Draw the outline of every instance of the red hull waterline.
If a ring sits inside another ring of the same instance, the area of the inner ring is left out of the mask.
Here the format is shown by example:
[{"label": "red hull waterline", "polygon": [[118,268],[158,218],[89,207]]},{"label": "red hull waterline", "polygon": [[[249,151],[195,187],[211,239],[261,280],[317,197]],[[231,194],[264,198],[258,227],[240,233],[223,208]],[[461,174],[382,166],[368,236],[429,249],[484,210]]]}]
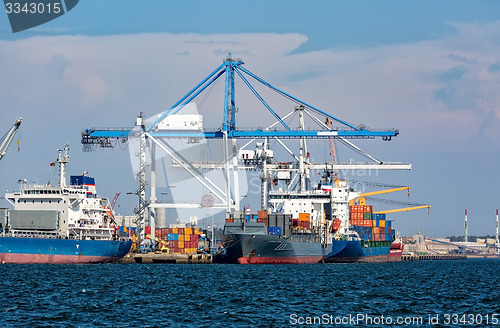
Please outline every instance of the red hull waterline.
[{"label": "red hull waterline", "polygon": [[112,262],[120,258],[118,257],[88,256],[64,255],[33,254],[5,253],[0,253],[0,263],[30,264],[77,264],[100,263],[105,263]]},{"label": "red hull waterline", "polygon": [[320,263],[324,257],[320,256],[314,256],[292,257],[257,257],[242,257],[238,258],[238,263],[241,264],[313,264]]}]

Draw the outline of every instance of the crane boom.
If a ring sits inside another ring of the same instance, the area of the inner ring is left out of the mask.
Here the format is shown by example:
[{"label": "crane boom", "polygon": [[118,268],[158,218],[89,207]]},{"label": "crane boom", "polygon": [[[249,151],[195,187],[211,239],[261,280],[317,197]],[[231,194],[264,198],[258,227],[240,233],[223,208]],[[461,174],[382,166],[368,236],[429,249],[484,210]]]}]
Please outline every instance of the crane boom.
[{"label": "crane boom", "polygon": [[395,213],[399,212],[408,211],[426,208],[428,209],[428,212],[430,212],[430,205],[419,205],[421,206],[416,206],[403,208],[397,209],[388,210],[380,211],[373,212],[373,214],[382,214]]},{"label": "crane boom", "polygon": [[0,140],[0,161],[5,155],[7,150],[15,136],[15,135],[19,129],[20,126],[23,118],[19,118],[9,130]]},{"label": "crane boom", "polygon": [[382,194],[390,193],[404,190],[408,190],[408,196],[411,188],[407,186],[403,186],[405,187],[391,188],[393,189],[382,190],[364,193],[360,194],[360,197],[364,197],[377,195]]},{"label": "crane boom", "polygon": [[114,207],[120,194],[122,193],[120,192],[121,193],[116,193],[113,200],[112,201],[111,206],[110,204],[111,209],[114,209]]},{"label": "crane boom", "polygon": [[409,195],[411,187],[405,186],[403,187],[394,188],[392,189],[382,190],[370,192],[360,194],[357,198],[351,200],[349,204],[350,205],[354,205],[359,202],[359,205],[366,205],[366,199],[365,197],[382,194],[390,193],[405,190],[409,191],[408,192],[408,197]]}]

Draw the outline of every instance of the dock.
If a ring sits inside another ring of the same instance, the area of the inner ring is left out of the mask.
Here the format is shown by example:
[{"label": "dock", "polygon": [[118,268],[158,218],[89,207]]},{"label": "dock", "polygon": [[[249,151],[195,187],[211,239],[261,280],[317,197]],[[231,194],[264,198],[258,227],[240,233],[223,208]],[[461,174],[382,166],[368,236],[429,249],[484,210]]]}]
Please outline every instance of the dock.
[{"label": "dock", "polygon": [[467,259],[467,255],[457,254],[435,255],[437,254],[431,255],[415,255],[403,254],[401,258],[402,261],[409,261],[430,260],[465,260]]},{"label": "dock", "polygon": [[127,262],[121,262],[124,263],[159,263],[182,264],[209,264],[213,262],[213,256],[210,254],[134,254],[130,257],[132,257],[133,261],[128,260]]}]

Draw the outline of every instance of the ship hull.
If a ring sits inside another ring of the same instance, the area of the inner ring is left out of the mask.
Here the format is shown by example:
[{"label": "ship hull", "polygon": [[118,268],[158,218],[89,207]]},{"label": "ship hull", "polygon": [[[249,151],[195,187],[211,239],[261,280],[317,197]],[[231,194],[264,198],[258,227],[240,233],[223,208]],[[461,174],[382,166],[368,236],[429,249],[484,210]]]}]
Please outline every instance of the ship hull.
[{"label": "ship hull", "polygon": [[121,258],[128,253],[132,245],[132,241],[83,240],[63,239],[14,237],[0,237],[0,263],[37,264],[49,263],[58,264],[85,263],[103,263],[112,262]]},{"label": "ship hull", "polygon": [[366,262],[382,262],[397,261],[396,257],[392,258],[389,256],[390,250],[390,244],[386,245],[386,243],[374,246],[362,245],[362,241],[357,241],[333,240],[332,252],[325,257],[324,262],[327,263],[343,263]]},{"label": "ship hull", "polygon": [[389,261],[394,262],[396,262],[401,261],[402,257],[402,254],[404,249],[404,245],[403,244],[398,242],[394,242],[391,246],[389,254]]},{"label": "ship hull", "polygon": [[319,242],[313,242],[292,240],[275,235],[263,235],[241,234],[236,233],[232,234],[226,234],[221,237],[226,253],[220,257],[220,262],[244,264],[309,264],[320,263],[328,252]]}]

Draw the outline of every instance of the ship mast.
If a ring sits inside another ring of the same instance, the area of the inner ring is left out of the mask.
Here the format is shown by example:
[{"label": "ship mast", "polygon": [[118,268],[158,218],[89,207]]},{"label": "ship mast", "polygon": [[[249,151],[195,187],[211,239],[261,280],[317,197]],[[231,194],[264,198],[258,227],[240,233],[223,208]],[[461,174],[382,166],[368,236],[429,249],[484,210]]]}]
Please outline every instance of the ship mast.
[{"label": "ship mast", "polygon": [[61,188],[65,188],[67,186],[66,183],[66,164],[69,163],[69,152],[68,154],[69,149],[69,145],[67,143],[64,148],[64,155],[62,154],[63,150],[59,150],[58,153],[58,157],[56,161],[57,162],[59,163],[60,167],[60,180],[59,184]]}]

